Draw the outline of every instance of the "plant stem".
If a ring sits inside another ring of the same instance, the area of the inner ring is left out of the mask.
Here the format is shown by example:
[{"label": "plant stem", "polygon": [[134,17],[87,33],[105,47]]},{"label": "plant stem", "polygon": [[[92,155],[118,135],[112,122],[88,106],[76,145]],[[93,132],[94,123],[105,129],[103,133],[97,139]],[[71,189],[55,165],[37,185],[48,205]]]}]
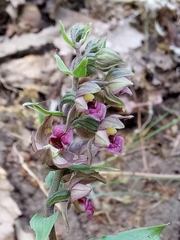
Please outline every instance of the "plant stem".
[{"label": "plant stem", "polygon": [[[63,169],[61,169],[56,171],[55,170],[55,174],[52,185],[50,189],[49,196],[50,197],[58,190],[61,179],[63,175]],[[47,217],[53,215],[54,213],[54,205],[51,206],[47,208],[46,209],[46,215]],[[54,225],[51,231],[49,236],[49,240],[57,240],[55,230],[55,228]]]},{"label": "plant stem", "polygon": [[77,91],[79,79],[74,77],[73,80],[73,84],[72,89],[75,93]]}]

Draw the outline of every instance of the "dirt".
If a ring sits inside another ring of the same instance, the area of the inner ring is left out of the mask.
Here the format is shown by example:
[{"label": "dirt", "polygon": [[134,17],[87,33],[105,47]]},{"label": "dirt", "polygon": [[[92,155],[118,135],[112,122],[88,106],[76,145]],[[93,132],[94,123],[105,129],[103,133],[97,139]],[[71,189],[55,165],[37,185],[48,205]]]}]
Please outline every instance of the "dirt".
[{"label": "dirt", "polygon": [[[94,186],[91,197],[96,210],[93,218],[90,222],[85,216],[77,214],[72,208],[68,214],[71,230],[70,234],[66,234],[65,226],[61,217],[56,227],[58,239],[67,240],[74,239],[79,240],[93,238],[98,239],[104,235],[113,234],[134,228],[162,224],[169,224],[162,233],[162,240],[180,240],[180,125],[179,121],[180,107],[179,63],[174,59],[178,52],[169,52],[169,45],[179,47],[177,43],[179,28],[178,12],[172,11],[172,18],[168,15],[157,12],[156,19],[166,31],[165,36],[159,36],[150,23],[149,30],[148,49],[146,49],[146,37],[143,28],[142,22],[145,17],[142,13],[145,5],[136,3],[113,5],[109,0],[102,10],[104,14],[100,11],[101,1],[94,1],[94,4],[90,4],[86,1],[81,1],[79,6],[72,1],[63,1],[62,5],[77,11],[72,13],[79,19],[84,19],[84,12],[91,18],[103,26],[100,35],[109,34],[109,44],[121,53],[127,64],[135,73],[134,80],[133,95],[130,99],[131,103],[128,107],[130,113],[134,115],[134,119],[125,122],[126,128],[121,133],[125,139],[127,147],[123,155],[112,161],[112,167],[120,168],[122,174],[116,172],[106,175],[108,182],[106,186]],[[0,150],[0,164],[7,172],[7,176],[14,189],[11,195],[17,204],[22,213],[19,219],[22,230],[34,234],[29,225],[29,221],[35,213],[43,214],[46,199],[37,182],[23,167],[22,159],[28,168],[33,171],[40,181],[44,181],[46,174],[49,170],[33,158],[30,140],[31,133],[36,130],[38,125],[36,113],[21,106],[23,102],[35,100],[44,102],[46,107],[52,107],[63,93],[69,89],[70,85],[65,79],[63,75],[58,72],[53,55],[56,50],[56,44],[52,36],[48,40],[44,39],[33,49],[26,44],[25,50],[8,49],[8,54],[2,56],[0,70]],[[38,14],[39,25],[25,30],[22,26],[23,18],[18,17],[16,26],[12,36],[7,34],[10,22],[6,12],[1,35],[1,43],[5,46],[13,37],[22,36],[41,36],[43,28],[54,27],[56,19],[52,2],[34,0],[35,8],[34,15]],[[133,138],[136,132],[142,127],[145,122],[147,131],[141,132],[140,139],[136,146],[137,139]],[[73,56],[66,48],[62,55],[68,65]],[[103,151],[98,154],[99,162],[110,157],[107,152]],[[118,41],[123,42],[122,29],[124,33],[125,48],[121,51]],[[129,34],[127,30],[136,37],[136,42],[128,42]],[[150,125],[162,117],[165,112],[169,114],[149,129],[147,129]],[[122,21],[130,21],[127,19],[134,19],[129,26],[124,28]],[[148,135],[163,127],[157,134]],[[55,28],[54,33],[57,40],[59,36]],[[155,21],[153,16],[149,13],[150,20]],[[170,10],[162,7],[165,13]],[[145,107],[138,107],[142,102]],[[169,34],[173,31],[173,39]],[[67,13],[61,7],[61,12]],[[95,36],[98,29],[94,29]],[[57,7],[61,4],[57,1]],[[124,13],[119,17],[118,13]],[[141,33],[136,31],[141,29]]]}]

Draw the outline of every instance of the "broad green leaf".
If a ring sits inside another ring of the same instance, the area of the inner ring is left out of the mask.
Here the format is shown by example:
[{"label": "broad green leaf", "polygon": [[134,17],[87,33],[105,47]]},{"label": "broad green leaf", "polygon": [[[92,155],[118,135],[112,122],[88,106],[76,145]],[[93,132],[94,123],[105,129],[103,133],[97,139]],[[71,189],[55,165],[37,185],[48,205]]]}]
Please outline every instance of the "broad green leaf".
[{"label": "broad green leaf", "polygon": [[66,33],[63,23],[60,21],[60,25],[61,31],[63,38],[68,44],[74,48],[75,48],[75,46],[73,42],[69,39]]},{"label": "broad green leaf", "polygon": [[79,64],[75,69],[73,72],[73,75],[77,78],[86,76],[87,70],[87,65],[88,61],[87,58],[83,58]]},{"label": "broad green leaf", "polygon": [[57,220],[58,218],[59,213],[57,212],[55,213],[49,217],[46,218],[38,214],[35,214],[30,221],[30,225],[33,230],[35,231],[36,235],[36,240],[46,240],[48,237],[53,226]]},{"label": "broad green leaf", "polygon": [[[155,226],[144,228],[140,228],[127,231],[118,233],[115,237],[115,235],[104,236],[99,240],[160,240],[160,235],[162,231],[166,226],[167,225],[161,225],[159,226]],[[96,240],[92,238],[88,240]]]},{"label": "broad green leaf", "polygon": [[71,75],[72,75],[72,73],[66,66],[60,57],[56,54],[55,56],[56,60],[56,61],[58,65],[59,70],[66,74]]},{"label": "broad green leaf", "polygon": [[68,103],[73,103],[76,97],[76,93],[74,92],[70,92],[72,93],[68,93],[61,98],[61,100],[60,104],[62,105]]},{"label": "broad green leaf", "polygon": [[92,132],[96,132],[99,125],[99,122],[94,119],[90,117],[88,117],[84,119],[80,119],[76,120],[76,123],[81,126],[85,128],[89,131]]},{"label": "broad green leaf", "polygon": [[39,112],[45,115],[61,116],[63,116],[63,113],[59,111],[50,111],[46,110],[38,105],[38,103],[27,102],[23,104],[23,106],[27,106],[37,111],[38,112]]},{"label": "broad green leaf", "polygon": [[47,207],[49,207],[56,203],[61,202],[67,201],[69,199],[70,195],[70,191],[68,190],[61,190],[63,189],[59,190],[52,195],[52,196],[48,198],[46,203]]},{"label": "broad green leaf", "polygon": [[50,171],[46,177],[45,180],[46,185],[50,188],[52,184],[54,178],[55,172],[56,171]]}]

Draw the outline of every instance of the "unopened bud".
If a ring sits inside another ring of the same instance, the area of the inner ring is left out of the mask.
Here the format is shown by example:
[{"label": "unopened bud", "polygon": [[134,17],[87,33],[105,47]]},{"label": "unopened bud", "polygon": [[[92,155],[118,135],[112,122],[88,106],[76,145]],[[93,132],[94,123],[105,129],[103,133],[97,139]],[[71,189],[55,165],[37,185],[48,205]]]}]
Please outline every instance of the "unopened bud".
[{"label": "unopened bud", "polygon": [[108,71],[113,67],[118,66],[118,65],[123,63],[123,62],[119,55],[114,51],[108,48],[103,48],[101,49],[100,49],[96,55],[96,67],[101,70],[104,71]]}]

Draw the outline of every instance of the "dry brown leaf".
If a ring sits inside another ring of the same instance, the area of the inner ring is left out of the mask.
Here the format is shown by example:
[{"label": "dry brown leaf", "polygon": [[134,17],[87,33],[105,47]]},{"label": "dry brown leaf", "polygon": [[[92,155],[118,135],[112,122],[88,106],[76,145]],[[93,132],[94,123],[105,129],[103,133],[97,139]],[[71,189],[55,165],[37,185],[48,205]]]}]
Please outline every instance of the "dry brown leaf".
[{"label": "dry brown leaf", "polygon": [[13,189],[12,185],[9,182],[6,178],[6,174],[4,170],[1,167],[0,170],[0,214],[0,226],[1,240],[15,240],[14,227],[15,219],[22,214],[21,213],[21,212],[17,205],[12,198],[11,199],[10,193]]}]

